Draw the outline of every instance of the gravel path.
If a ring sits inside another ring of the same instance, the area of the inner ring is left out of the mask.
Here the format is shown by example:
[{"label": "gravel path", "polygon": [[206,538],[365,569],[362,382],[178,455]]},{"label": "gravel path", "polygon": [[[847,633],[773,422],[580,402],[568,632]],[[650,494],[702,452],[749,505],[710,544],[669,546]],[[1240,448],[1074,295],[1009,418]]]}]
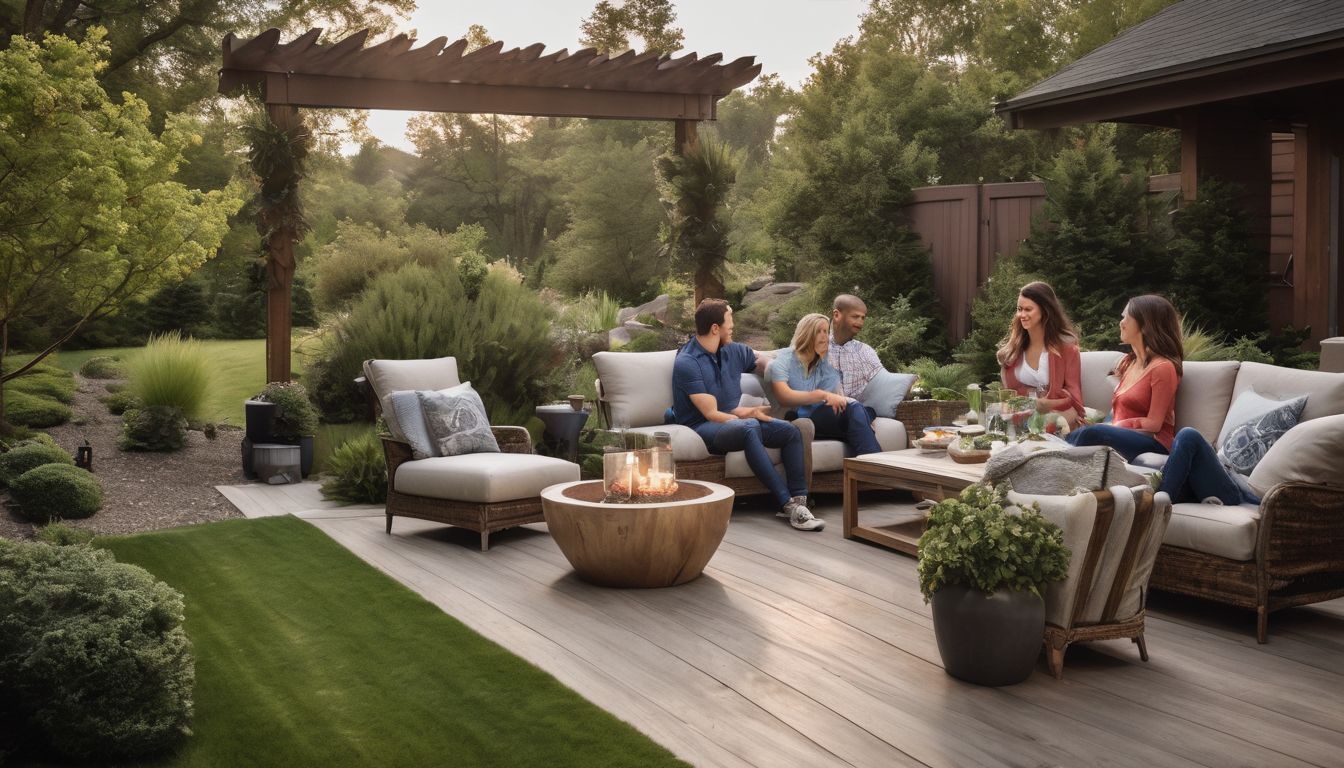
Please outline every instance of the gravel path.
[{"label": "gravel path", "polygon": [[[187,447],[174,453],[146,453],[121,451],[117,446],[122,424],[121,417],[111,415],[99,399],[106,394],[105,382],[75,376],[79,388],[71,407],[84,424],[71,423],[44,430],[72,454],[86,439],[93,449],[93,468],[104,489],[103,508],[90,518],[68,523],[101,534],[123,534],[219,520],[243,516],[212,486],[245,482],[241,469],[240,449],[242,429],[220,426],[215,440],[207,439],[201,431],[188,431]],[[0,537],[15,539],[34,537],[37,528],[0,503]]]}]

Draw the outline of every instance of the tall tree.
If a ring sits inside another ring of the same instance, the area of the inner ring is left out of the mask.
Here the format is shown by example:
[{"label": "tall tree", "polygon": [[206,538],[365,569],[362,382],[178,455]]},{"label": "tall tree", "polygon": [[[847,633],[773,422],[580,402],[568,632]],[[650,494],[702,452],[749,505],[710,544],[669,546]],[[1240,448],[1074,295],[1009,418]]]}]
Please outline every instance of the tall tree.
[{"label": "tall tree", "polygon": [[674,265],[692,278],[694,288],[693,307],[706,298],[724,297],[723,268],[728,248],[726,204],[736,176],[738,162],[721,142],[705,140],[690,147],[683,153],[670,152],[657,161],[663,189],[663,201],[670,211],[671,223],[666,236],[666,243]]},{"label": "tall tree", "polygon": [[632,36],[643,42],[643,51],[668,54],[680,50],[684,41],[683,29],[672,26],[676,20],[676,13],[670,0],[624,0],[617,5],[607,0],[599,0],[590,16],[581,23],[581,43],[613,56],[630,49]]},{"label": "tall tree", "polygon": [[41,307],[54,294],[61,291],[78,316],[59,338],[27,363],[4,375],[1,381],[20,376],[90,321],[117,311],[123,304],[171,280],[179,280],[201,265],[221,242],[228,217],[242,205],[238,186],[202,194],[172,180],[185,146],[194,140],[188,125],[174,118],[159,137],[150,132],[148,106],[132,95],[119,105],[111,103],[95,76],[108,50],[95,30],[81,43],[53,35],[40,44],[16,37],[0,55],[0,115],[5,128],[0,134],[0,317],[0,363],[8,350],[8,323]]}]

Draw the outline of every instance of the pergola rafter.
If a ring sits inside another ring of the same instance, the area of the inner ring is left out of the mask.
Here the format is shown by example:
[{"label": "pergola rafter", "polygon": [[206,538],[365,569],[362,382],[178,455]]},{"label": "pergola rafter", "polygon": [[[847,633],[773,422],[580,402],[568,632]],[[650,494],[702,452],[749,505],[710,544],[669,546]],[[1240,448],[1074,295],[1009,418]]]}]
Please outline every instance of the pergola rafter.
[{"label": "pergola rafter", "polygon": [[[763,67],[747,56],[723,65],[721,54],[672,56],[650,52],[608,56],[588,47],[570,54],[564,49],[545,55],[543,43],[506,50],[500,41],[469,52],[467,41],[439,37],[416,49],[416,40],[404,34],[365,48],[370,30],[360,31],[330,45],[319,44],[322,30],[315,28],[284,44],[279,29],[270,29],[246,41],[229,34],[224,39],[218,91],[229,96],[252,90],[261,94],[273,123],[288,131],[300,125],[298,108],[350,108],[612,119],[673,120],[675,143],[679,153],[697,142],[696,122],[715,119],[718,100],[757,77]],[[267,370],[269,382],[290,379],[290,292],[293,274],[295,233],[282,227],[269,236]]]}]

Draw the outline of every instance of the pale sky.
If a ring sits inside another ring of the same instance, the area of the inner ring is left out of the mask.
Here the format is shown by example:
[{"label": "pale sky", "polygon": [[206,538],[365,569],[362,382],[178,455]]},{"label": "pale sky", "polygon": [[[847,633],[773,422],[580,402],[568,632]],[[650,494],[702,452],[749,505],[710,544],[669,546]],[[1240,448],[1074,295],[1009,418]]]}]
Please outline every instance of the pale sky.
[{"label": "pale sky", "polygon": [[[829,52],[840,38],[857,33],[859,18],[869,0],[674,0],[678,26],[684,30],[685,50],[701,54],[722,53],[724,63],[743,56],[754,56],[763,66],[762,74],[776,73],[790,86],[798,88],[811,72],[808,59],[818,52]],[[415,30],[421,43],[443,35],[454,41],[464,35],[471,24],[483,25],[493,39],[504,42],[506,50],[542,42],[548,54],[560,49],[577,50],[580,24],[590,13],[598,0],[497,0],[487,3],[445,2],[433,0],[420,0],[418,10],[400,26],[401,31]],[[413,152],[404,134],[409,112],[371,110],[368,123],[371,132],[385,144]]]}]

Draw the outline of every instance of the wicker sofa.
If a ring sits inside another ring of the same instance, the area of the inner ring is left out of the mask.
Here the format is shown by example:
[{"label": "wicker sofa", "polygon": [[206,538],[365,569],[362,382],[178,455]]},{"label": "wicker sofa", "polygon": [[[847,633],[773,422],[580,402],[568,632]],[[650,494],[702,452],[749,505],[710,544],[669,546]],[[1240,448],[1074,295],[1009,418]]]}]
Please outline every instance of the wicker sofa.
[{"label": "wicker sofa", "polygon": [[[1149,584],[1154,588],[1200,597],[1254,610],[1257,614],[1257,640],[1267,642],[1269,614],[1276,610],[1344,596],[1344,474],[1339,471],[1344,461],[1344,374],[1294,370],[1262,363],[1214,362],[1186,362],[1176,401],[1176,428],[1194,427],[1211,442],[1216,442],[1230,406],[1239,394],[1250,389],[1273,400],[1308,395],[1300,423],[1275,443],[1250,477],[1263,491],[1261,504],[1228,507],[1193,503],[1175,504]],[[1121,355],[1116,352],[1084,352],[1081,359],[1084,403],[1104,412],[1108,410],[1114,385],[1107,375]]]},{"label": "wicker sofa", "polygon": [[[768,490],[754,477],[741,450],[722,456],[711,454],[697,433],[688,427],[664,423],[666,410],[672,405],[672,371],[676,354],[676,350],[641,353],[600,352],[593,359],[599,377],[596,383],[599,407],[605,424],[623,426],[640,433],[668,432],[671,436],[678,477],[716,482],[729,486],[739,495],[765,494]],[[846,454],[845,443],[835,440],[814,440],[811,420],[800,419],[795,422],[804,434],[806,459],[811,477],[811,492],[840,493],[843,486],[843,460]],[[879,443],[885,451],[907,448],[906,428],[899,421],[878,417],[873,425]],[[756,374],[742,374],[743,405],[765,404],[763,384]],[[769,449],[777,471],[781,471],[778,450]]]}]

